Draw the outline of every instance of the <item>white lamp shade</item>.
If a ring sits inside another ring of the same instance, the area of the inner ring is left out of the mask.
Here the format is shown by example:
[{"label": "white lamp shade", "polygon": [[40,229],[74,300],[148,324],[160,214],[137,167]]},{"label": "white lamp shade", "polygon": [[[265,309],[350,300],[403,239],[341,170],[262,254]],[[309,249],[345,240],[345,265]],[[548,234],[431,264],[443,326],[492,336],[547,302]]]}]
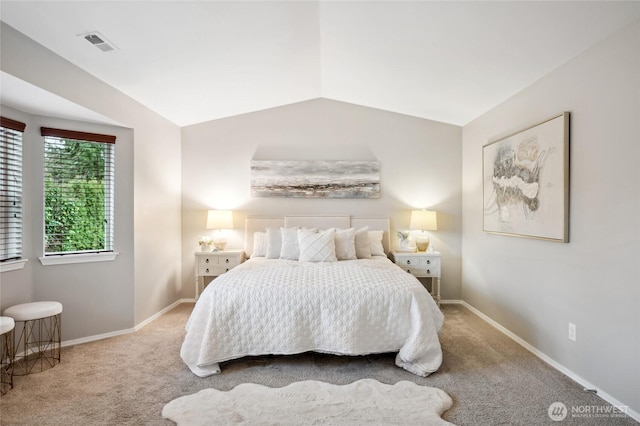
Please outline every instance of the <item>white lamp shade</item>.
[{"label": "white lamp shade", "polygon": [[421,210],[414,210],[411,212],[410,225],[410,229],[414,230],[431,231],[437,230],[437,219],[435,211]]},{"label": "white lamp shade", "polygon": [[233,229],[233,224],[232,211],[228,210],[208,210],[206,229]]}]

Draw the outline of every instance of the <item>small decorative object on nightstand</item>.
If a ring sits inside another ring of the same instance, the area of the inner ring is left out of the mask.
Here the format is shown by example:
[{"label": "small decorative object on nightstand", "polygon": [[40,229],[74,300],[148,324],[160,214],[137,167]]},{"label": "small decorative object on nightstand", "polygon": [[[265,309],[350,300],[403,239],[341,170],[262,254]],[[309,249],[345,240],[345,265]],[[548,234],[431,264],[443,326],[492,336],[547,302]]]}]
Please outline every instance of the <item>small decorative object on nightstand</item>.
[{"label": "small decorative object on nightstand", "polygon": [[199,239],[199,244],[201,253],[202,252],[211,252],[212,250],[213,242],[211,238],[206,236],[201,236]]},{"label": "small decorative object on nightstand", "polygon": [[404,251],[408,251],[409,247],[409,241],[410,233],[407,231],[398,231],[397,234],[398,238],[400,242],[400,249]]},{"label": "small decorative object on nightstand", "polygon": [[426,277],[431,278],[431,294],[439,307],[440,303],[441,254],[437,252],[428,252],[406,253],[391,251],[391,259],[401,268],[419,278]]},{"label": "small decorative object on nightstand", "polygon": [[225,250],[227,251],[205,252],[195,252],[195,276],[196,280],[195,293],[195,299],[198,299],[200,292],[200,284],[201,278],[208,277],[215,277],[223,274],[244,261],[244,250]]}]

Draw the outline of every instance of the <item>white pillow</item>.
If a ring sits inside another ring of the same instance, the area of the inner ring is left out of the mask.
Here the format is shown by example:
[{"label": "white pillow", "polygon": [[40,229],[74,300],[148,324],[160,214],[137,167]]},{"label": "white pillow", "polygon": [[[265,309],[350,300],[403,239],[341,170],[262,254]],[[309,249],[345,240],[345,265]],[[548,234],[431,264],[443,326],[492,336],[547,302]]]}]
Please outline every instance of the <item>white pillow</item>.
[{"label": "white pillow", "polygon": [[304,229],[298,230],[298,236],[300,253],[299,258],[299,262],[330,262],[337,261],[335,250],[335,230],[334,228],[317,233],[310,230]]},{"label": "white pillow", "polygon": [[255,232],[254,234],[253,249],[253,253],[251,254],[251,258],[260,257],[265,257],[267,250],[267,232]]},{"label": "white pillow", "polygon": [[368,231],[368,225],[355,232],[355,245],[356,255],[358,259],[363,259],[371,257],[371,246],[370,239]]},{"label": "white pillow", "polygon": [[383,233],[385,231],[379,230],[374,231],[369,231],[370,244],[371,256],[385,256],[384,248],[382,243]]},{"label": "white pillow", "polygon": [[280,258],[281,249],[282,241],[281,232],[279,228],[267,228],[266,232],[267,236],[267,248],[265,257],[269,259],[276,259]]},{"label": "white pillow", "polygon": [[335,238],[335,250],[336,256],[338,260],[353,260],[357,259],[356,255],[355,240],[355,228],[350,228],[348,229],[336,229]]},{"label": "white pillow", "polygon": [[299,256],[298,229],[296,226],[295,228],[280,228],[281,234],[281,241],[282,241],[280,254],[279,257],[283,259],[294,260],[298,260]]}]

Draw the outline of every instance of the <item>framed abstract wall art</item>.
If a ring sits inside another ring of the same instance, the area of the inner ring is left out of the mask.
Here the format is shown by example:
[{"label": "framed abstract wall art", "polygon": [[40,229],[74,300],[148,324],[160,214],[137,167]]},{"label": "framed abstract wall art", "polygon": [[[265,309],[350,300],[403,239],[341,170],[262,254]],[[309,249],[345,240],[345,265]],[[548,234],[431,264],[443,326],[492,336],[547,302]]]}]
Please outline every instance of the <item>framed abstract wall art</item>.
[{"label": "framed abstract wall art", "polygon": [[483,193],[484,209],[483,230],[488,233],[541,239],[568,243],[569,230],[569,112],[565,112],[506,137],[490,142],[483,147]]},{"label": "framed abstract wall art", "polygon": [[252,160],[250,177],[251,183],[251,195],[255,197],[312,198],[380,198],[380,163],[376,161],[265,161]]}]

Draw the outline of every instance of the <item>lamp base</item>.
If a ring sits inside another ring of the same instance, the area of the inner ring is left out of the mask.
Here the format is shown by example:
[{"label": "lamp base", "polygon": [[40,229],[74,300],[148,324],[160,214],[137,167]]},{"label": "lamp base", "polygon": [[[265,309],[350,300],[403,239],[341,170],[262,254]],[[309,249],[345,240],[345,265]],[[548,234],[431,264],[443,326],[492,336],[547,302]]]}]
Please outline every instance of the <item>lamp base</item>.
[{"label": "lamp base", "polygon": [[429,246],[429,238],[427,237],[417,237],[416,240],[416,247],[419,252],[426,252]]},{"label": "lamp base", "polygon": [[214,239],[213,242],[215,248],[214,251],[224,251],[225,247],[226,247],[227,241],[224,239]]}]

